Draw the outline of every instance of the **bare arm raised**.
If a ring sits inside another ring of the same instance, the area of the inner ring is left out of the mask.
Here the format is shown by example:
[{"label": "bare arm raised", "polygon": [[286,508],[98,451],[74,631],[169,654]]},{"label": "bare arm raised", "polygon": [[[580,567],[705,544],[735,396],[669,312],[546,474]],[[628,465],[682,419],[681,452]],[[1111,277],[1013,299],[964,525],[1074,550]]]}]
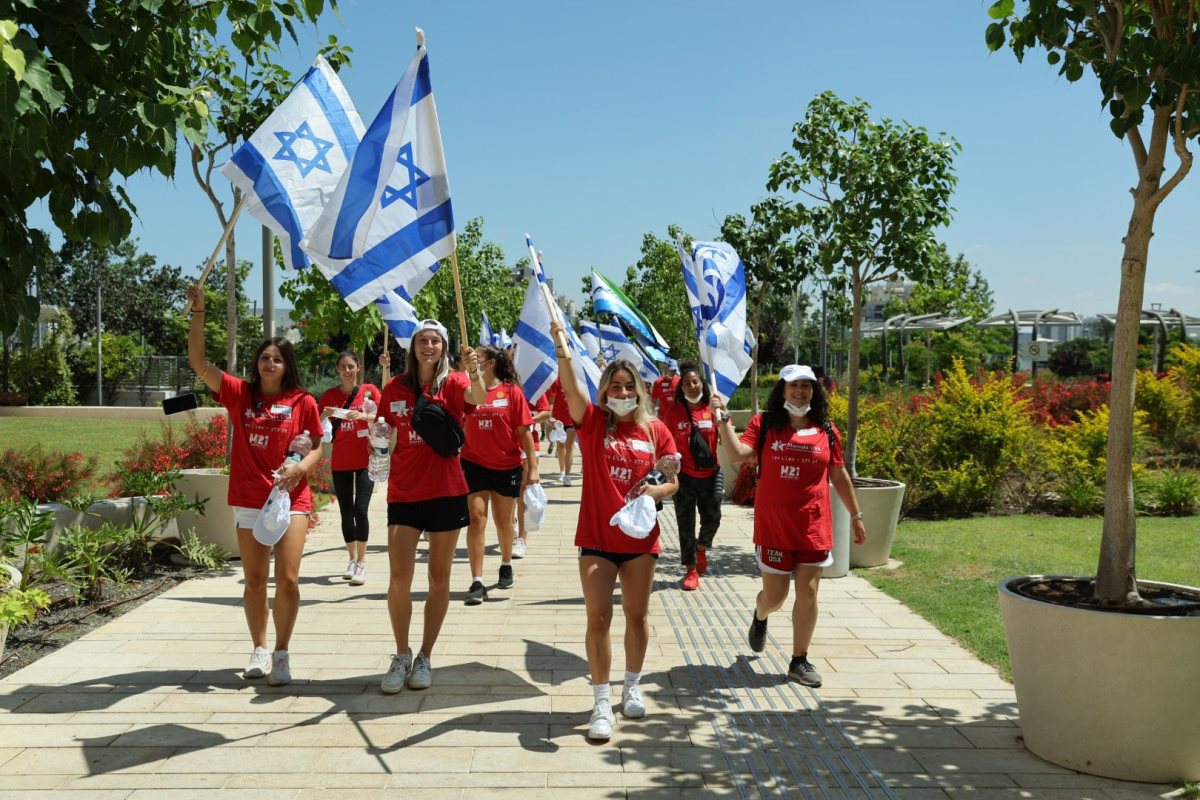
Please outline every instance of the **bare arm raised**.
[{"label": "bare arm raised", "polygon": [[219,390],[222,378],[222,371],[207,360],[205,342],[205,297],[203,287],[199,282],[189,287],[188,296],[192,313],[188,337],[188,359],[189,365],[210,389],[215,392]]},{"label": "bare arm raised", "polygon": [[[566,397],[571,418],[576,426],[581,425],[590,403],[590,399],[579,385],[569,357],[561,347],[558,350],[559,379]],[[557,320],[551,323],[550,328],[551,336],[556,338],[559,332],[565,332],[565,326]]]}]

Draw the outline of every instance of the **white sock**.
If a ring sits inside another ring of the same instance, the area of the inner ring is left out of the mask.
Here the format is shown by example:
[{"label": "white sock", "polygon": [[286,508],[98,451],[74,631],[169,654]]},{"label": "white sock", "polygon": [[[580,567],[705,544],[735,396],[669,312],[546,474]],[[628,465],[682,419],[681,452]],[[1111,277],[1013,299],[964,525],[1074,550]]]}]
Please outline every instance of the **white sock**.
[{"label": "white sock", "polygon": [[501,566],[510,566],[511,568],[512,563],[510,559],[506,561],[502,561]]},{"label": "white sock", "polygon": [[473,578],[473,582],[484,583],[482,576],[476,576]]},{"label": "white sock", "polygon": [[640,684],[641,672],[634,672],[626,671],[624,674],[624,683],[625,687],[637,686]]},{"label": "white sock", "polygon": [[608,683],[600,685],[593,685],[594,700],[597,704],[601,701],[611,703],[611,687]]}]

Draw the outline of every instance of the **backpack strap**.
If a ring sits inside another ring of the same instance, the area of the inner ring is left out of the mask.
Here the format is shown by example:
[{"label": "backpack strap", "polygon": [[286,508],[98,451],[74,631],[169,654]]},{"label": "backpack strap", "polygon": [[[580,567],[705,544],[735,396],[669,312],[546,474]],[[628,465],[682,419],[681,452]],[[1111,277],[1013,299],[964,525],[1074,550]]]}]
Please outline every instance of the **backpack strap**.
[{"label": "backpack strap", "polygon": [[[353,388],[342,408],[347,409],[351,406],[359,391],[360,385],[356,384]],[[335,417],[331,423],[331,427],[333,435],[336,436],[343,419]]]}]

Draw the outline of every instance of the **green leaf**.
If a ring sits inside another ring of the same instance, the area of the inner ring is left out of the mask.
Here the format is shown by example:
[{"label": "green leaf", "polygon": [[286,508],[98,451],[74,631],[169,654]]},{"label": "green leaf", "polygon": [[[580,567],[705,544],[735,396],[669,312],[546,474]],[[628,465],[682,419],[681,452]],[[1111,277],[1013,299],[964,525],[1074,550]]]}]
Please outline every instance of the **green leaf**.
[{"label": "green leaf", "polygon": [[1014,8],[1014,0],[998,0],[988,9],[988,13],[991,18],[997,20],[1002,20],[1012,15]]},{"label": "green leaf", "polygon": [[197,114],[202,118],[207,118],[209,114],[209,107],[203,100],[197,99],[193,101],[193,105]]},{"label": "green leaf", "polygon": [[1053,65],[1057,64],[1061,59],[1061,55],[1058,51],[1050,50],[1047,54],[1047,60],[1048,64]]},{"label": "green leaf", "polygon": [[19,82],[24,78],[26,67],[25,55],[19,50],[6,42],[0,48],[0,56],[12,71],[16,80]]},{"label": "green leaf", "polygon": [[17,25],[14,21],[5,19],[6,20],[0,20],[0,37],[5,41],[10,42],[16,35],[19,29]]},{"label": "green leaf", "polygon": [[985,41],[990,51],[995,51],[1004,45],[1005,37],[1005,31],[1003,23],[990,23],[986,30]]}]

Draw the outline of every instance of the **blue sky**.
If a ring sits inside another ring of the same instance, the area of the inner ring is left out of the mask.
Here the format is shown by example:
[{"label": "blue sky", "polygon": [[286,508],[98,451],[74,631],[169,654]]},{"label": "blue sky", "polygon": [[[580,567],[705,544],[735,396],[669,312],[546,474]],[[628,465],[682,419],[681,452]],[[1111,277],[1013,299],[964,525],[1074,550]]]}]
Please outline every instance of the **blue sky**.
[{"label": "blue sky", "polygon": [[[414,26],[425,28],[457,221],[484,216],[486,237],[502,245],[510,262],[524,254],[523,232],[531,232],[559,289],[578,298],[580,278],[593,265],[618,281],[637,256],[644,232],[664,233],[675,222],[697,238],[715,238],[725,214],[743,212],[764,195],[767,167],[791,142],[790,130],[813,96],[826,89],[871,103],[875,116],[902,119],[958,138],[956,215],[940,238],[980,269],[994,290],[997,310],[1057,307],[1086,315],[1116,310],[1121,248],[1135,175],[1128,145],[1111,136],[1094,82],[1067,83],[1037,54],[1021,66],[1008,51],[990,55],[983,41],[987,3],[974,0],[792,2],[482,2],[403,3],[392,0],[341,0],[342,21],[331,16],[284,51],[283,62],[301,75],[320,41],[332,32],[356,51],[342,78],[367,124],[412,56]],[[128,184],[141,213],[134,230],[143,250],[195,274],[221,233],[213,211],[182,160],[175,183],[147,175]],[[1199,257],[1186,235],[1200,199],[1200,175],[1192,175],[1158,212],[1145,299],[1200,316]],[[238,226],[239,255],[259,260],[259,227],[250,220]],[[247,290],[261,299],[261,277],[257,269]]]}]

